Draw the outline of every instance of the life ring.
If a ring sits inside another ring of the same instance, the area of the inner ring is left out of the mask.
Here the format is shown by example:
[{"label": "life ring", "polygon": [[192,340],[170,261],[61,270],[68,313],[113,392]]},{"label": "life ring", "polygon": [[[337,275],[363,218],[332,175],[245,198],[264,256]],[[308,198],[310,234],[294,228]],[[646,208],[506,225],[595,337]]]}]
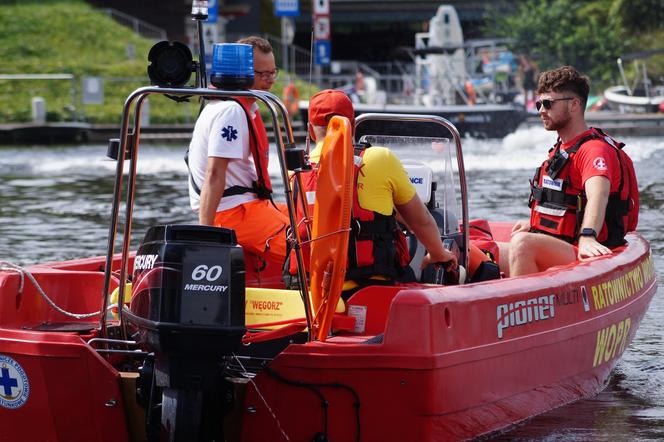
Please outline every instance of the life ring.
[{"label": "life ring", "polygon": [[471,105],[475,105],[477,100],[477,96],[474,88],[471,81],[470,80],[466,80],[464,84],[464,90],[466,94],[468,100],[468,104]]},{"label": "life ring", "polygon": [[320,341],[325,341],[329,333],[333,317],[342,289],[346,272],[354,178],[352,131],[350,122],[346,117],[334,116],[328,124],[318,168],[317,188],[314,206],[310,263],[312,314],[313,319],[312,330],[315,337]]},{"label": "life ring", "polygon": [[299,92],[294,82],[290,82],[284,89],[283,94],[283,101],[286,108],[290,116],[296,115],[298,111],[298,102],[300,97]]}]

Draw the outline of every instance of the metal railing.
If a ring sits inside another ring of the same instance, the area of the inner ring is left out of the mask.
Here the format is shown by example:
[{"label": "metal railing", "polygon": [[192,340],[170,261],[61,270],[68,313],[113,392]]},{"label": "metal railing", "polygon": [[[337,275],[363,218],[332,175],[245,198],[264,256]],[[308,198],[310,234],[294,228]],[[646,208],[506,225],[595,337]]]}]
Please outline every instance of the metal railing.
[{"label": "metal railing", "polygon": [[132,16],[112,8],[101,8],[100,10],[108,15],[117,22],[131,29],[136,33],[146,38],[151,39],[156,41],[167,40],[167,34],[165,30]]},{"label": "metal railing", "polygon": [[[308,79],[310,66],[311,56],[310,50],[292,44],[286,45],[288,48],[287,58],[289,67],[289,74],[291,74],[304,79]],[[271,43],[277,64],[283,68],[284,63],[283,50],[284,45],[282,39],[278,36],[266,34],[263,36]]]},{"label": "metal railing", "polygon": [[[404,96],[405,84],[411,83],[412,71],[403,62],[397,61],[378,63],[368,63],[339,60],[328,66],[312,66],[311,53],[309,49],[290,44],[286,45],[289,51],[287,57],[289,68],[289,75],[308,81],[310,77],[313,83],[321,89],[330,88],[351,89],[355,83],[356,73],[361,72],[366,76],[374,79],[379,90],[384,91],[389,101],[401,103],[408,99]],[[284,45],[282,39],[278,36],[267,34],[263,35],[272,45],[277,65],[283,69],[283,51]]]},{"label": "metal railing", "polygon": [[[308,292],[308,288],[295,213],[295,201],[290,186],[290,179],[286,165],[286,150],[295,148],[295,141],[287,110],[283,103],[274,95],[264,91],[228,90],[200,88],[162,88],[154,86],[136,89],[128,96],[123,107],[121,129],[116,161],[116,171],[104,273],[104,283],[102,293],[102,312],[106,311],[108,306],[116,244],[119,228],[122,227],[122,253],[119,270],[119,285],[118,306],[125,306],[125,286],[129,272],[129,255],[131,240],[133,212],[136,192],[137,170],[141,132],[141,112],[147,98],[151,95],[198,96],[218,98],[239,97],[248,97],[256,99],[266,106],[271,114],[275,140],[288,211],[290,225],[296,239],[294,248],[297,261],[298,276],[301,283],[300,292],[304,304],[310,339],[312,335],[312,313]],[[127,340],[127,318],[133,315],[131,311],[125,308],[120,308],[120,327],[122,340]],[[103,313],[100,317],[101,338],[107,338],[107,318]],[[126,199],[124,219],[120,216],[123,192],[123,187],[126,183],[127,189],[124,193]],[[129,160],[128,170],[125,175],[125,160]]]},{"label": "metal railing", "polygon": [[77,93],[76,78],[73,74],[67,73],[62,73],[60,74],[0,74],[0,80],[37,80],[41,81],[48,80],[65,80],[71,82],[71,109],[73,120],[78,120],[78,104]]}]

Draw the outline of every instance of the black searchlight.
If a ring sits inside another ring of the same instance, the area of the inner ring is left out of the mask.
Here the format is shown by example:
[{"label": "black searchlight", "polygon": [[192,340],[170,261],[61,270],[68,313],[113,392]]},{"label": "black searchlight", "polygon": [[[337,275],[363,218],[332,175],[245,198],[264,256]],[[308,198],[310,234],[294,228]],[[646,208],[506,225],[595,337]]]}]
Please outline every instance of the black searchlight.
[{"label": "black searchlight", "polygon": [[193,60],[192,54],[190,50],[185,44],[178,42],[161,41],[153,46],[150,50],[148,56],[149,65],[147,69],[148,75],[152,84],[161,87],[169,87],[178,88],[184,86],[189,80],[193,71],[196,69],[196,64]]}]

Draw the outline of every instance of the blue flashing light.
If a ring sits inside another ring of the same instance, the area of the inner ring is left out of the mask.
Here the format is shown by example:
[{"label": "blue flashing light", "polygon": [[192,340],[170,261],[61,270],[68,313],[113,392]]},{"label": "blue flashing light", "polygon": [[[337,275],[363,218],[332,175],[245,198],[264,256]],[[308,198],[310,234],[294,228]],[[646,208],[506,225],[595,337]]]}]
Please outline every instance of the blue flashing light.
[{"label": "blue flashing light", "polygon": [[248,89],[253,85],[254,79],[253,52],[253,47],[247,44],[229,43],[214,44],[213,51],[212,66],[210,78],[211,83],[216,87],[222,89]]}]

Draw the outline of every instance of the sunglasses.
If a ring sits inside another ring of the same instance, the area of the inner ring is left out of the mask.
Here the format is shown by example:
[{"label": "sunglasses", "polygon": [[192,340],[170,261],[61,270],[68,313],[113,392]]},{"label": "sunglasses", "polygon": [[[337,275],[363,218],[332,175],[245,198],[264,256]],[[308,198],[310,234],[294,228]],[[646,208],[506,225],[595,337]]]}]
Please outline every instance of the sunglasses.
[{"label": "sunglasses", "polygon": [[573,97],[569,97],[565,98],[551,99],[546,99],[535,101],[535,105],[538,112],[543,106],[545,110],[550,110],[553,105],[556,101],[561,101],[572,100],[575,98]]},{"label": "sunglasses", "polygon": [[279,73],[279,69],[275,68],[274,70],[268,71],[260,71],[254,70],[254,73],[259,76],[265,79],[273,78],[277,77]]}]

